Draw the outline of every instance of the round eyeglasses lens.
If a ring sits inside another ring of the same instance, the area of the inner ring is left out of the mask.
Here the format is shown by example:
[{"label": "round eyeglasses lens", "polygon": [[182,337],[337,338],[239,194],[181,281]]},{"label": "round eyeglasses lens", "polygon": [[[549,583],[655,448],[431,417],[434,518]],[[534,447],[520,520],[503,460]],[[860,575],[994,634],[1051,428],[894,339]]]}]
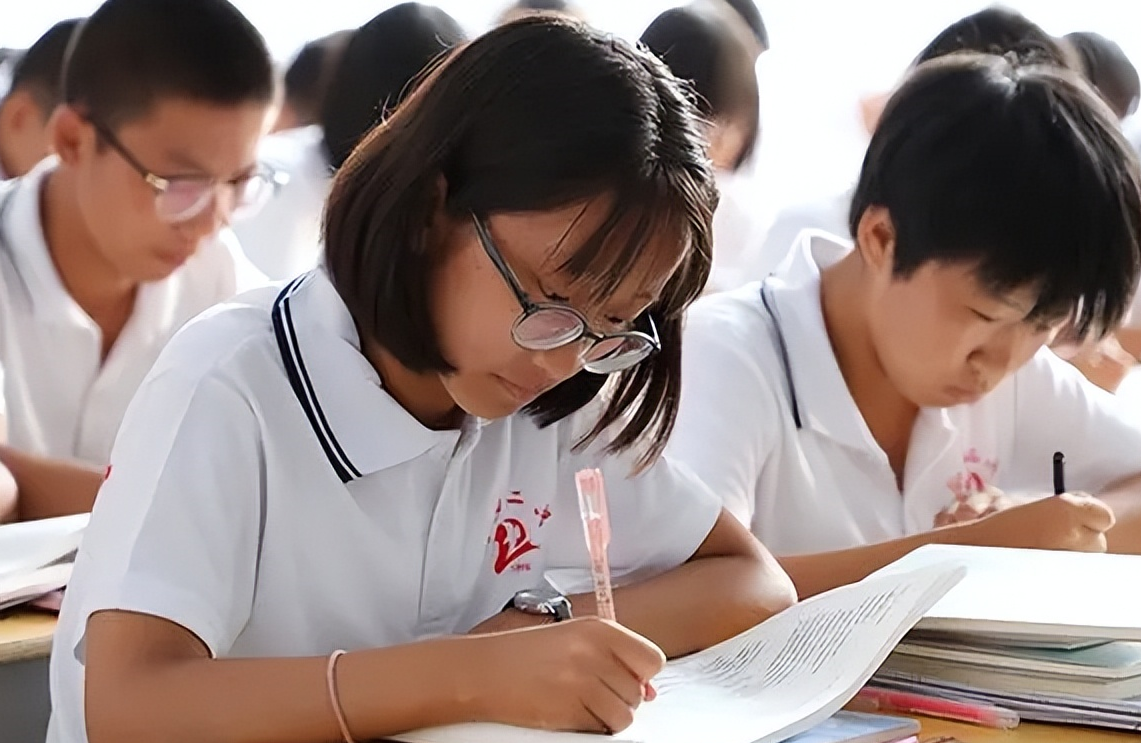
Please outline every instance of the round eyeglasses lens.
[{"label": "round eyeglasses lens", "polygon": [[575,312],[553,307],[543,307],[521,317],[516,323],[513,329],[513,335],[517,344],[526,349],[540,351],[551,350],[564,346],[581,338],[585,329],[582,319]]}]

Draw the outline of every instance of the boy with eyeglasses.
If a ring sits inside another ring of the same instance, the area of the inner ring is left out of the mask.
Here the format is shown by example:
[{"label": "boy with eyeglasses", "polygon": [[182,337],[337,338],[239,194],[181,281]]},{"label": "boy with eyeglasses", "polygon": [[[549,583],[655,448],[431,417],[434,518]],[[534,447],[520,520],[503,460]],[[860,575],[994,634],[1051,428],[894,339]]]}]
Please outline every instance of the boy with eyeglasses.
[{"label": "boy with eyeglasses", "polygon": [[252,25],[226,0],[107,0],[78,30],[63,73],[63,101],[49,125],[55,157],[0,188],[0,363],[6,370],[3,395],[8,411],[8,444],[0,448],[0,463],[10,470],[19,488],[14,517],[29,519],[89,510],[103,476],[110,448],[129,401],[168,338],[189,318],[259,280],[260,274],[244,259],[226,226],[234,212],[255,207],[273,193],[272,176],[256,163],[256,143],[266,128],[273,92],[273,71],[264,41]]}]

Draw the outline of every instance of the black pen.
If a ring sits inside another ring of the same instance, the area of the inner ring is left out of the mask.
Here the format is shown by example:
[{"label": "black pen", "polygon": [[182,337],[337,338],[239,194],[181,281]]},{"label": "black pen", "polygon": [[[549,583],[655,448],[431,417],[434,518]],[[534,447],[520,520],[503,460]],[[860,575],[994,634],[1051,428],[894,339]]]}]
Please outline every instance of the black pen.
[{"label": "black pen", "polygon": [[1064,468],[1065,468],[1065,455],[1061,452],[1056,452],[1053,456],[1053,474],[1054,492],[1056,496],[1066,492]]}]

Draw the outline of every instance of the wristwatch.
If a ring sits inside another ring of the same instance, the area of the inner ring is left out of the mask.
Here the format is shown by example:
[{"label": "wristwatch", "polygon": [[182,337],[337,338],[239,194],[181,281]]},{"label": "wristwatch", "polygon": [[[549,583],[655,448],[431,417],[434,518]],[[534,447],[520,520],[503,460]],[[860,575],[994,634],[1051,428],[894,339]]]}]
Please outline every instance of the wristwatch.
[{"label": "wristwatch", "polygon": [[520,591],[507,603],[503,610],[513,609],[531,615],[550,617],[553,622],[561,622],[572,618],[571,602],[565,595],[548,586]]}]

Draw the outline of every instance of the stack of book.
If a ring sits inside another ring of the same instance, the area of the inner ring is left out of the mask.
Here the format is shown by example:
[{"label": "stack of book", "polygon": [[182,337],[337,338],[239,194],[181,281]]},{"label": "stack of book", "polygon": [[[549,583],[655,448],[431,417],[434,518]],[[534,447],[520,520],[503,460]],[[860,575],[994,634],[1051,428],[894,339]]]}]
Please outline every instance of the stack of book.
[{"label": "stack of book", "polygon": [[879,669],[872,682],[879,686],[962,701],[985,703],[1017,712],[1023,720],[1141,730],[1141,557],[933,545],[918,550],[884,571],[911,569],[952,560],[967,564],[967,577],[929,611]]}]

